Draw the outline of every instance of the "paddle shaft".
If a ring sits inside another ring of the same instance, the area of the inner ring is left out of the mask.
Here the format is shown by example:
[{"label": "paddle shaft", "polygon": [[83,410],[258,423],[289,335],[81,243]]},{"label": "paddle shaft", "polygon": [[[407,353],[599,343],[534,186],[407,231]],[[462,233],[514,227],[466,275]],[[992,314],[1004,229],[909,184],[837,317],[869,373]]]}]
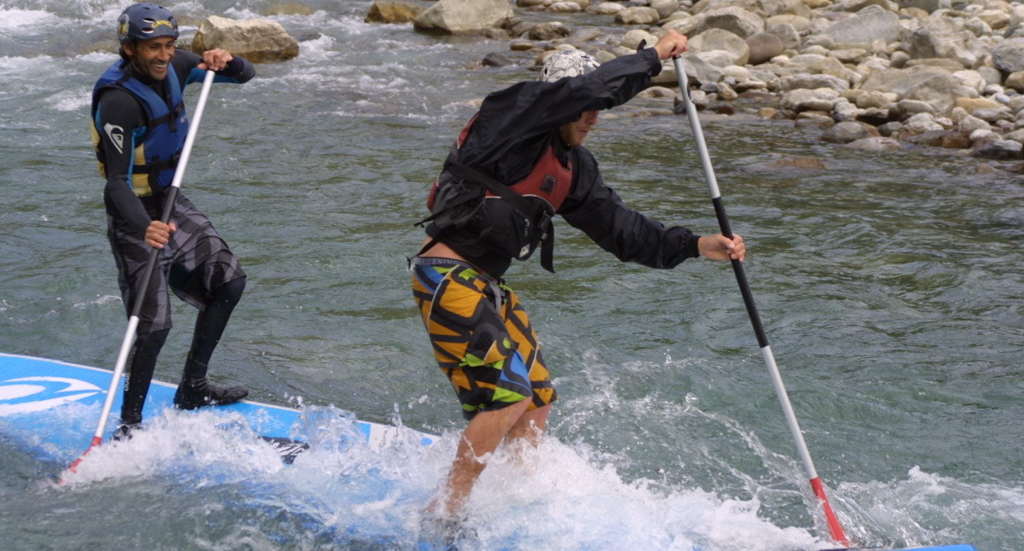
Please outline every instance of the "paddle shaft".
[{"label": "paddle shaft", "polygon": [[[849,544],[841,526],[829,503],[822,484],[818,476],[792,407],[754,301],[745,273],[743,263],[732,258],[731,263],[739,287],[764,360],[771,376],[772,382],[813,491],[822,504],[832,537],[836,541],[844,545]],[[675,56],[673,62],[681,90],[687,115],[698,151],[713,205],[723,235],[731,239],[733,235],[720,193],[695,107],[690,97],[685,69],[680,58]]]},{"label": "paddle shaft", "polygon": [[[147,264],[142,277],[142,283],[138,291],[126,331],[122,341],[116,364],[103,406],[97,427],[89,448],[71,465],[70,469],[73,473],[77,466],[88,452],[101,444],[120,381],[125,369],[129,353],[134,342],[139,321],[139,317],[161,249],[153,247],[150,252]],[[181,183],[186,168],[215,74],[213,70],[207,70],[204,79],[194,115],[186,136],[171,185],[164,196],[164,207],[160,222],[167,224],[170,219]]]}]

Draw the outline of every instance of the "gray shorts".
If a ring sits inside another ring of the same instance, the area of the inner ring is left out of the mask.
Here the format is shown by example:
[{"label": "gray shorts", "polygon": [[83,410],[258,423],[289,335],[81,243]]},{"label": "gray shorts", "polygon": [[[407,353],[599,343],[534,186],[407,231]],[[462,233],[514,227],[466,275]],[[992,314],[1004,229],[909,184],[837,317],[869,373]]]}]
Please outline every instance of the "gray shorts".
[{"label": "gray shorts", "polygon": [[[196,209],[189,200],[179,193],[170,219],[178,226],[168,244],[158,252],[158,259],[139,317],[138,334],[172,328],[168,287],[182,300],[200,309],[204,309],[213,289],[245,275],[238,260],[218,234],[207,217]],[[118,271],[118,281],[127,315],[131,315],[151,249],[143,240],[127,231],[108,215],[108,239],[111,245]]]}]

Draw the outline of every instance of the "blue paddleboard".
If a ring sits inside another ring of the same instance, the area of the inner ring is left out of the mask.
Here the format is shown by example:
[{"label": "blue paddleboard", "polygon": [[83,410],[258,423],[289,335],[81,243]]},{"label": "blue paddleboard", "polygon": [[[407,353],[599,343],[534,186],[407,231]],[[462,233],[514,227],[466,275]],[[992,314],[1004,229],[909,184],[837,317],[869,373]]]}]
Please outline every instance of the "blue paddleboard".
[{"label": "blue paddleboard", "polygon": [[[98,412],[105,398],[113,371],[47,359],[0,353],[0,422],[17,427],[19,433],[33,435],[28,445],[44,458],[57,460],[64,452],[88,449],[98,422]],[[300,419],[300,410],[251,401],[242,402],[203,410],[238,414],[248,421],[252,429],[277,448],[283,459],[289,462],[305,449],[304,443],[293,440],[290,436]],[[144,419],[152,419],[171,406],[177,385],[154,380],[144,406]],[[397,437],[401,430],[394,427],[356,420],[359,431],[373,449]],[[74,404],[97,408],[97,418],[72,420],[75,426],[70,427],[67,416],[59,415],[60,410]],[[104,441],[108,440],[117,427],[116,418],[108,423]],[[119,391],[113,404],[112,418],[120,411],[122,398]],[[422,445],[432,444],[437,437],[419,433]]]},{"label": "blue paddleboard", "polygon": [[[20,439],[42,459],[61,460],[85,450],[89,447],[98,419],[93,417],[87,419],[61,414],[62,410],[80,406],[90,407],[98,413],[106,396],[112,371],[47,359],[0,353],[0,434],[5,427],[18,429],[4,436]],[[300,422],[300,410],[250,401],[203,410],[241,415],[254,431],[276,447],[283,460],[289,462],[306,449],[305,443],[291,438]],[[413,431],[364,421],[355,421],[362,436],[371,448],[383,447],[396,438],[416,434],[422,445],[431,445],[438,437]],[[176,385],[154,380],[145,404],[144,419],[152,419],[171,406]],[[950,545],[888,551],[977,551],[970,545]],[[108,425],[105,441],[109,439],[118,424],[113,419]],[[119,391],[112,412],[120,411],[121,396]],[[859,549],[835,549],[830,551],[869,551]],[[870,551],[887,551],[873,547]]]}]

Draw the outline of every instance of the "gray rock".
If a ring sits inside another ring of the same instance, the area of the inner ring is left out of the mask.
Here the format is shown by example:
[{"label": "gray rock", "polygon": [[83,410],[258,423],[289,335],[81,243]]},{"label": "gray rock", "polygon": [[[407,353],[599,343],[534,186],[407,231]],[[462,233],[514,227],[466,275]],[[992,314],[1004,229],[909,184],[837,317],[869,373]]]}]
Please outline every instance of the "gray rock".
[{"label": "gray rock", "polygon": [[1008,75],[1020,71],[1024,71],[1024,38],[1013,38],[997,45],[991,49],[992,61],[995,67],[1004,74]]},{"label": "gray rock", "polygon": [[855,16],[835,22],[824,30],[823,34],[829,36],[837,43],[870,43],[877,39],[883,39],[887,43],[899,40],[899,19],[897,15],[878,6],[872,5],[861,10]]},{"label": "gray rock", "polygon": [[900,0],[899,3],[900,8],[915,8],[920,9],[928,13],[931,13],[941,9],[951,9],[951,0]]},{"label": "gray rock", "polygon": [[723,29],[744,39],[764,31],[764,23],[761,18],[750,12],[739,7],[726,7],[703,11],[701,15],[702,21],[695,31],[699,34],[711,29]]},{"label": "gray rock", "polygon": [[528,37],[532,40],[537,40],[546,41],[569,36],[572,31],[561,22],[547,22],[536,25],[528,30]]},{"label": "gray rock", "polygon": [[566,42],[575,45],[579,45],[596,40],[601,37],[603,33],[600,28],[587,26],[573,30],[566,38]]},{"label": "gray rock", "polygon": [[584,9],[577,2],[556,2],[547,7],[547,10],[553,13],[571,13],[580,12]]},{"label": "gray rock", "polygon": [[616,2],[601,2],[603,3],[593,4],[584,10],[588,13],[599,15],[614,15],[626,9],[626,7]]},{"label": "gray rock", "polygon": [[932,117],[935,113],[935,109],[929,104],[923,101],[911,100],[901,100],[897,102],[897,108],[903,117],[910,117],[920,114],[926,114]]},{"label": "gray rock", "polygon": [[501,27],[503,23],[513,17],[513,12],[507,0],[440,0],[422,12],[416,19],[413,26],[418,31],[435,32],[450,34],[461,34],[470,33],[486,29]]},{"label": "gray rock", "polygon": [[888,11],[893,12],[897,11],[898,6],[887,0],[837,0],[832,6],[827,9],[831,12],[846,12],[855,13],[860,11],[869,6],[876,6]]},{"label": "gray rock", "polygon": [[656,10],[662,19],[666,18],[679,9],[679,0],[651,0],[650,7]]},{"label": "gray rock", "polygon": [[1008,75],[1004,83],[1006,87],[1020,92],[1024,92],[1024,70],[1016,71]]},{"label": "gray rock", "polygon": [[952,108],[959,92],[960,86],[948,71],[935,67],[919,66],[903,70],[889,69],[871,74],[861,85],[861,89],[871,91],[894,92],[902,99],[912,99],[928,102],[937,112],[944,113]]},{"label": "gray rock", "polygon": [[397,0],[376,0],[371,7],[364,20],[368,23],[400,24],[411,23],[423,11],[424,7],[416,3]]},{"label": "gray rock", "polygon": [[752,65],[758,65],[765,62],[782,53],[785,48],[783,41],[780,37],[774,34],[766,33],[759,33],[745,39],[749,49],[749,57],[748,62]]},{"label": "gray rock", "polygon": [[902,51],[896,51],[890,58],[890,67],[895,69],[899,69],[903,68],[910,59],[910,55]]},{"label": "gray rock", "polygon": [[829,89],[822,90],[800,89],[796,89],[784,93],[780,101],[780,107],[784,110],[795,113],[807,111],[819,111],[827,113],[831,111],[833,107],[839,99],[839,93]]},{"label": "gray rock", "polygon": [[282,61],[296,57],[299,53],[299,43],[288,34],[280,23],[270,20],[256,19],[239,21],[217,16],[211,16],[200,24],[191,44],[192,51],[197,53],[216,48],[221,48],[242,56],[255,63]]},{"label": "gray rock", "polygon": [[960,121],[957,126],[958,130],[970,133],[978,129],[991,130],[991,126],[985,121],[979,118],[969,115],[965,115]]},{"label": "gray rock", "polygon": [[981,158],[997,160],[1016,160],[1021,158],[1024,150],[1024,145],[1020,142],[1012,140],[1000,140],[984,145],[972,153],[971,156]]},{"label": "gray rock", "polygon": [[615,22],[626,25],[649,25],[657,23],[661,18],[657,10],[649,7],[639,6],[634,6],[621,11],[615,14]]},{"label": "gray rock", "polygon": [[891,121],[893,122],[888,122],[878,127],[879,133],[883,136],[888,137],[898,131],[902,126],[901,122],[895,121]]},{"label": "gray rock", "polygon": [[690,51],[697,53],[719,50],[728,52],[733,58],[733,63],[739,65],[745,65],[749,59],[749,48],[744,40],[731,32],[716,28],[713,28],[696,36],[689,41]]},{"label": "gray rock", "polygon": [[977,56],[967,50],[962,37],[955,33],[955,26],[944,19],[937,19],[928,23],[913,31],[903,47],[913,59],[942,58],[956,61],[961,67],[971,68],[977,63]]},{"label": "gray rock", "polygon": [[1008,109],[990,108],[980,108],[972,111],[972,116],[987,122],[990,123],[995,123],[999,121],[1010,121],[1014,119]]},{"label": "gray rock", "polygon": [[809,75],[806,74],[787,77],[782,79],[781,83],[781,87],[783,91],[799,89],[812,89],[827,88],[839,92],[849,89],[849,83],[845,80],[829,75],[822,74],[816,75]]},{"label": "gray rock", "polygon": [[782,24],[776,24],[767,27],[765,32],[777,36],[782,41],[784,49],[793,49],[799,46],[800,42],[800,36],[795,27],[789,24],[784,23]]},{"label": "gray rock", "polygon": [[903,149],[903,145],[898,141],[892,138],[878,136],[880,137],[868,137],[855,140],[843,146],[848,148],[875,152],[894,151]]},{"label": "gray rock", "polygon": [[822,140],[832,143],[837,143],[846,144],[864,138],[871,137],[874,130],[866,125],[855,122],[842,122],[835,125],[828,130],[821,136]]}]

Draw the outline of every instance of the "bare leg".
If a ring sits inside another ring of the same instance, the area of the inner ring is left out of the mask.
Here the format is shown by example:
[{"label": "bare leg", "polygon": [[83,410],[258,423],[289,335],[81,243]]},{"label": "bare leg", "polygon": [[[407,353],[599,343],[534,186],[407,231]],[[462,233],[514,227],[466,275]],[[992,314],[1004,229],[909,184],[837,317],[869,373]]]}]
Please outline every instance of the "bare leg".
[{"label": "bare leg", "polygon": [[[486,466],[484,456],[493,452],[521,417],[524,411],[529,405],[529,399],[499,410],[478,413],[464,430],[455,458],[448,475],[443,493],[428,506],[428,511],[439,513],[448,518],[454,518],[465,504],[476,481]],[[439,499],[443,508],[443,512],[438,510]]]},{"label": "bare leg", "polygon": [[546,423],[551,406],[550,404],[537,409],[523,413],[518,420],[507,433],[506,438],[510,442],[514,440],[521,439],[536,447],[546,430]]}]

